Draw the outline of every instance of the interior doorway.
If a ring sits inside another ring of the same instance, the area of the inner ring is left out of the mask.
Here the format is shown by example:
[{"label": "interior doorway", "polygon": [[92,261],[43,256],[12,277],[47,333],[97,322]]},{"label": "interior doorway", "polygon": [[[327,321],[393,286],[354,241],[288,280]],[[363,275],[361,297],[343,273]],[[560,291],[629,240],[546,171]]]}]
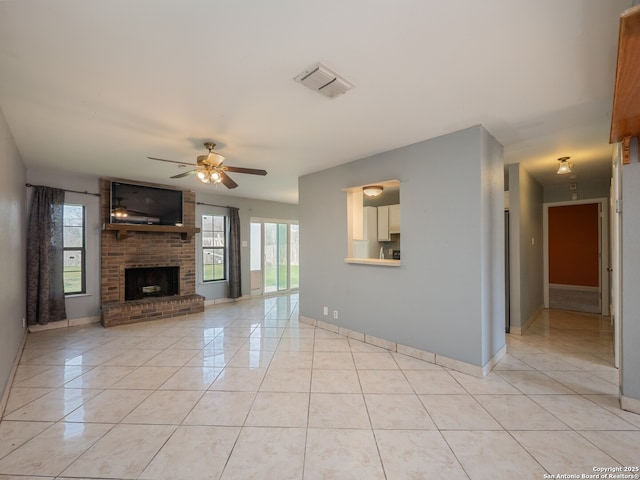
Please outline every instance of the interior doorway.
[{"label": "interior doorway", "polygon": [[251,257],[251,289],[252,295],[259,295],[283,292],[299,288],[299,224],[295,221],[252,218],[250,227]]},{"label": "interior doorway", "polygon": [[608,230],[606,199],[591,200],[545,204],[543,217],[545,278],[544,293],[545,308],[567,310],[605,315],[609,315]]}]

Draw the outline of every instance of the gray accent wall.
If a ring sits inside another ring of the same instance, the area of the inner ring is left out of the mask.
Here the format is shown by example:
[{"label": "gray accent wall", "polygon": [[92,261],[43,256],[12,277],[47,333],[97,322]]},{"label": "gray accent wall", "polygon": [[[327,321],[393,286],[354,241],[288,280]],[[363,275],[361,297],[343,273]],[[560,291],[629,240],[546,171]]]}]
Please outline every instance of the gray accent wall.
[{"label": "gray accent wall", "polygon": [[640,188],[640,165],[638,155],[638,143],[634,140],[631,151],[631,164],[622,166],[622,289],[621,295],[622,299],[621,331],[622,335],[621,362],[621,391],[622,395],[636,399],[640,402],[640,349],[639,345],[640,333],[640,297],[638,293],[640,289]]},{"label": "gray accent wall", "polygon": [[2,408],[1,401],[7,388],[13,366],[17,358],[26,330],[22,325],[22,320],[25,316],[26,304],[26,280],[25,276],[26,254],[26,228],[25,169],[11,132],[0,109],[0,166],[2,173],[0,177],[0,216],[2,223],[0,230],[0,252],[3,280],[0,292],[0,409]]},{"label": "gray accent wall", "polygon": [[[504,180],[502,147],[481,125],[373,156],[301,177],[299,183],[300,246],[301,251],[300,314],[310,318],[330,322],[349,329],[482,367],[505,345],[504,322],[504,288],[503,189]],[[347,264],[347,198],[344,188],[394,179],[400,180],[402,266],[394,267]],[[338,311],[338,320],[323,316],[323,306]]]},{"label": "gray accent wall", "polygon": [[539,183],[519,164],[512,164],[508,166],[509,174],[510,252],[510,269],[511,286],[510,290],[511,320],[511,326],[516,328],[525,327],[527,323],[544,305],[543,204],[543,190]]}]

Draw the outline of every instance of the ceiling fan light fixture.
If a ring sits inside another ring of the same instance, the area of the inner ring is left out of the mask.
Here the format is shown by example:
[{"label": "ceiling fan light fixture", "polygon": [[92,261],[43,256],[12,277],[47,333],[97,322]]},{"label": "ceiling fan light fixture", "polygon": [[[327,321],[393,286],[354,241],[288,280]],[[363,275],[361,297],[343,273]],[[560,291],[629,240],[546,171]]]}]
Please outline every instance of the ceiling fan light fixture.
[{"label": "ceiling fan light fixture", "polygon": [[372,197],[376,197],[382,194],[383,190],[383,187],[379,185],[371,185],[363,187],[363,193],[367,196]]},{"label": "ceiling fan light fixture", "polygon": [[571,173],[571,169],[572,165],[567,161],[571,158],[569,157],[562,157],[557,160],[561,163],[560,164],[556,173],[560,175]]},{"label": "ceiling fan light fixture", "polygon": [[220,183],[222,180],[222,176],[217,170],[213,170],[210,174],[209,178],[212,183]]},{"label": "ceiling fan light fixture", "polygon": [[195,174],[197,179],[201,182],[206,184],[210,183],[209,172],[205,169],[198,169]]},{"label": "ceiling fan light fixture", "polygon": [[125,206],[116,206],[112,212],[112,216],[119,219],[128,217],[128,212]]},{"label": "ceiling fan light fixture", "polygon": [[214,152],[210,152],[208,155],[208,159],[209,163],[210,163],[217,166],[221,164],[225,159],[225,157],[219,154]]},{"label": "ceiling fan light fixture", "polygon": [[212,142],[206,142],[204,145],[209,151],[208,155],[201,155],[197,156],[196,163],[191,163],[152,157],[147,157],[148,159],[153,160],[177,164],[182,168],[186,166],[193,166],[195,168],[170,177],[176,179],[194,175],[199,182],[205,184],[218,184],[222,183],[226,188],[231,189],[238,187],[238,184],[226,174],[229,172],[263,176],[268,174],[266,170],[260,169],[237,167],[223,165],[225,157],[213,151],[216,145]]},{"label": "ceiling fan light fixture", "polygon": [[126,207],[127,206],[121,205],[122,198],[117,198],[117,203],[111,213],[111,216],[116,218],[118,219],[127,218],[128,216],[128,211]]},{"label": "ceiling fan light fixture", "polygon": [[204,145],[209,151],[208,155],[206,157],[206,163],[213,166],[219,166],[225,159],[225,157],[213,151],[216,145],[215,143],[211,142],[205,142]]}]

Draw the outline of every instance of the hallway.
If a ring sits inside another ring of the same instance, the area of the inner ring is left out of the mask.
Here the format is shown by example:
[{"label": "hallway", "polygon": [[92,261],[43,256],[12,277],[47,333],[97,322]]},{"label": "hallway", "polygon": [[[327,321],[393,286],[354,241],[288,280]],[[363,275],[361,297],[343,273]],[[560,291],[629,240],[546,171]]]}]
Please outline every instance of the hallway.
[{"label": "hallway", "polygon": [[290,294],[210,307],[198,315],[107,329],[95,325],[30,333],[0,427],[0,479],[104,478],[131,479],[386,479],[431,478],[480,479],[543,478],[544,474],[591,474],[594,467],[637,466],[640,440],[640,416],[619,410],[609,321],[598,316],[545,310],[523,337],[508,335],[508,355],[482,380],[297,322],[298,295]]}]

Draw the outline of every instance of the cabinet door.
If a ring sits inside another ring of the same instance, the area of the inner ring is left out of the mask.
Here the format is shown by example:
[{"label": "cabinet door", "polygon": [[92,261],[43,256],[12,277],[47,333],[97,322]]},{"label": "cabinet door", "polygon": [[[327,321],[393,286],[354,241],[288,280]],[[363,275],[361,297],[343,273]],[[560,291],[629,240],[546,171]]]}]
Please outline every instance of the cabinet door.
[{"label": "cabinet door", "polygon": [[368,206],[363,208],[363,232],[362,239],[365,240],[373,241],[373,242],[377,240],[377,208]]},{"label": "cabinet door", "polygon": [[389,205],[389,234],[400,234],[400,204]]},{"label": "cabinet door", "polygon": [[389,224],[389,206],[381,206],[377,208],[378,216],[378,241],[390,241]]}]

